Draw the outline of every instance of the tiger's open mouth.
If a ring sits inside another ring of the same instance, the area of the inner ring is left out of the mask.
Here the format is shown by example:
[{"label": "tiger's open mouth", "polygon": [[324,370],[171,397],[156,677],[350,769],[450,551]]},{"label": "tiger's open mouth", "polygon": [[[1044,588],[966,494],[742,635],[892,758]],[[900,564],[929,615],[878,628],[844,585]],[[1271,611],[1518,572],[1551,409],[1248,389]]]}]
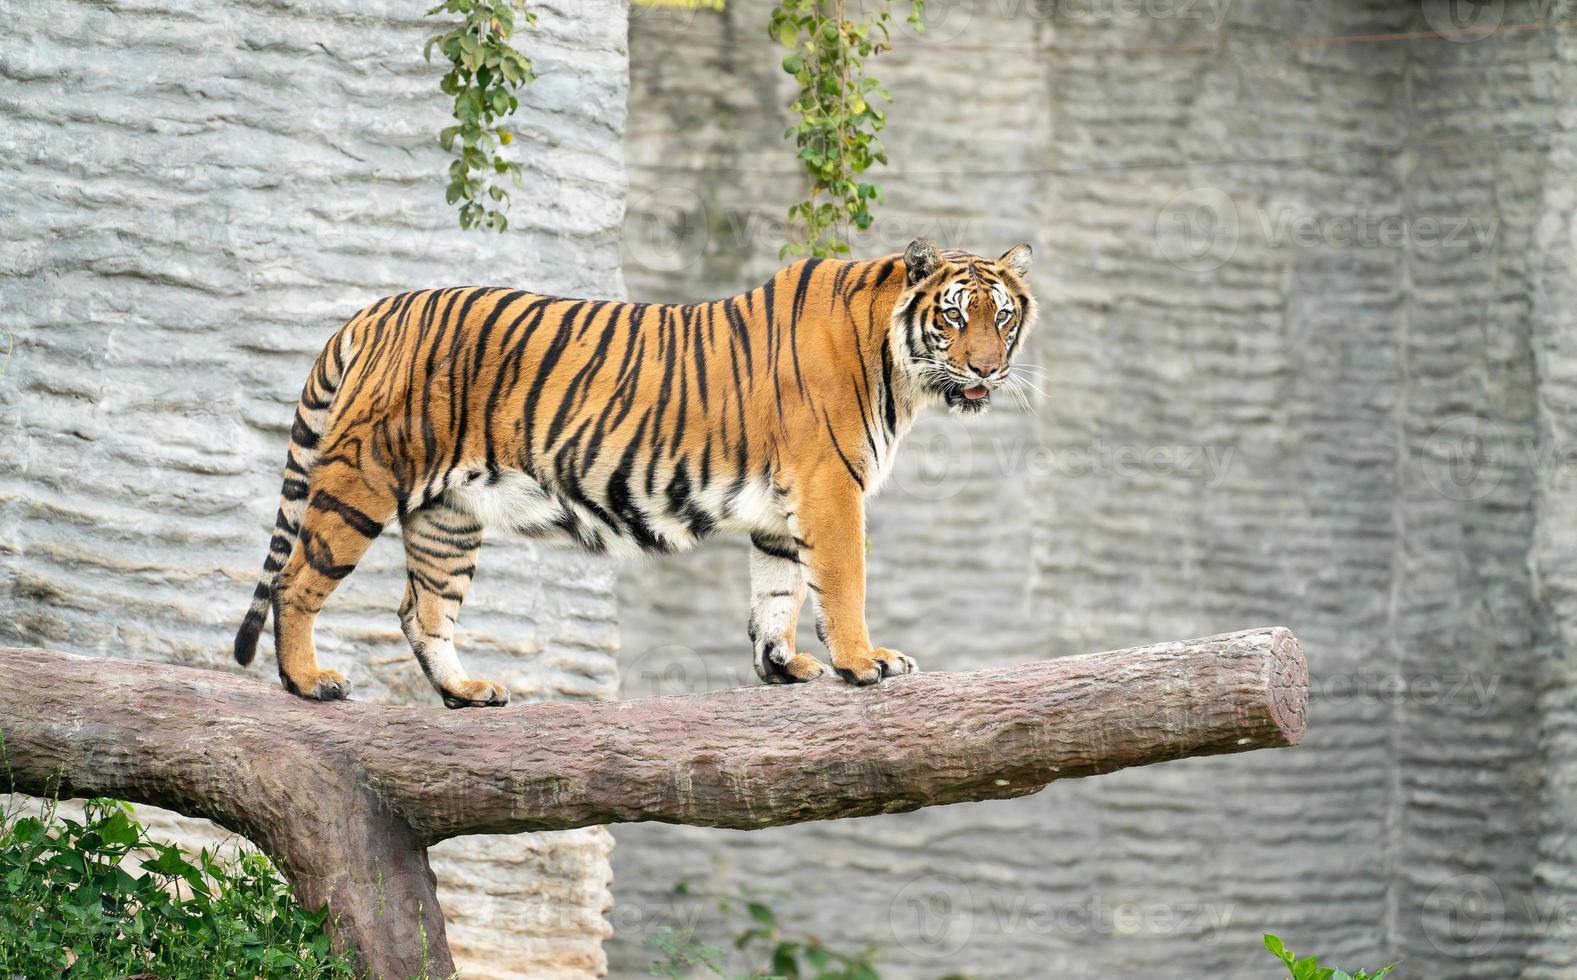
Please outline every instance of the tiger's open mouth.
[{"label": "tiger's open mouth", "polygon": [[944,400],[949,407],[965,412],[977,412],[989,406],[992,391],[985,384],[970,386],[950,384],[943,391]]}]

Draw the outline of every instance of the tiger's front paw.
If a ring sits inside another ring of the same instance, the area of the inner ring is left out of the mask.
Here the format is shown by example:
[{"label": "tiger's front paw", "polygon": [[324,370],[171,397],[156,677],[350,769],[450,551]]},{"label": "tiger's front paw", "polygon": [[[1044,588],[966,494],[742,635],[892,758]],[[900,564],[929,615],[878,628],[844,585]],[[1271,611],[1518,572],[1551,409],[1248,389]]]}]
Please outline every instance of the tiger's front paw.
[{"label": "tiger's front paw", "polygon": [[838,676],[848,683],[859,685],[873,684],[885,677],[917,673],[919,669],[914,659],[904,654],[884,648],[877,648],[867,655],[838,657],[835,653],[833,660],[833,667]]},{"label": "tiger's front paw", "polygon": [[795,652],[780,640],[770,640],[758,644],[754,665],[759,678],[767,684],[786,684],[806,682],[821,676],[827,672],[827,667],[815,657],[808,654]]},{"label": "tiger's front paw", "polygon": [[454,709],[470,707],[495,707],[507,705],[509,699],[509,692],[503,684],[497,682],[482,680],[471,680],[454,684],[441,693],[445,706]]}]

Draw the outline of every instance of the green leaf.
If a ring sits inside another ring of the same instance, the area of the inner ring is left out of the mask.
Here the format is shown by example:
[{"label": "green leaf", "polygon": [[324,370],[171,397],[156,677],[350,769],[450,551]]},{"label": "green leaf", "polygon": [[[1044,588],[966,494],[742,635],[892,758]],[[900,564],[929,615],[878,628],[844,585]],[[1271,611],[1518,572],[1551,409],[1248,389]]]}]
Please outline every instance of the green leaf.
[{"label": "green leaf", "polygon": [[751,918],[765,926],[772,928],[777,926],[776,918],[772,910],[765,905],[759,902],[752,901],[747,904],[747,910]]},{"label": "green leaf", "polygon": [[789,980],[798,980],[800,973],[793,943],[781,943],[774,949],[771,959],[771,967],[775,973]]}]

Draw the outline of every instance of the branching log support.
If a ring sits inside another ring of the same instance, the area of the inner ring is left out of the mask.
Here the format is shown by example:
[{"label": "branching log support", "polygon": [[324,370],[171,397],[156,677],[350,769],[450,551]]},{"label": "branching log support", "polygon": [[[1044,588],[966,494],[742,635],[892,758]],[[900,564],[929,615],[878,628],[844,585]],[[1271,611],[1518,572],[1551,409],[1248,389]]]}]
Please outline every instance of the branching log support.
[{"label": "branching log support", "polygon": [[863,689],[832,680],[634,701],[551,703],[472,711],[304,701],[249,678],[223,672],[0,647],[0,734],[16,791],[42,796],[109,796],[206,817],[258,844],[283,869],[303,904],[331,907],[336,943],[355,949],[368,976],[399,980],[419,974],[425,944],[428,971],[438,977],[454,972],[426,848],[454,835],[566,829],[604,823],[651,821],[748,829],[1030,794],[1054,781],[1187,757],[1295,745],[1306,730],[1307,668],[1298,642],[1285,628],[1266,629],[987,670],[903,676]]}]

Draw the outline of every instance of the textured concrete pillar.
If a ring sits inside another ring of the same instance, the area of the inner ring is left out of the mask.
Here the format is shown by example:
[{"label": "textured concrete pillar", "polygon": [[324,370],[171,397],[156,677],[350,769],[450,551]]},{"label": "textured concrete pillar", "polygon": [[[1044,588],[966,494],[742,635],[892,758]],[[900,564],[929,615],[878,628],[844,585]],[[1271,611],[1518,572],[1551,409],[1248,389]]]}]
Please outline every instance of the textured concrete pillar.
[{"label": "textured concrete pillar", "polygon": [[[128,650],[140,657],[233,670],[228,644],[266,552],[292,407],[313,358],[336,326],[370,300],[405,288],[495,282],[569,294],[621,296],[619,234],[626,187],[621,152],[627,79],[626,12],[619,0],[531,3],[540,20],[518,40],[541,72],[512,124],[526,175],[504,236],[461,232],[443,197],[447,160],[435,140],[448,115],[438,67],[421,60],[422,42],[439,28],[421,4],[312,0],[287,6],[126,2],[46,4],[0,0],[0,346],[0,482],[0,643],[37,644],[86,653]],[[434,851],[454,950],[468,977],[585,977],[603,968],[611,838],[599,830],[449,842]],[[459,644],[472,671],[508,680],[517,698],[605,698],[615,693],[617,634],[611,564],[495,534],[484,549],[477,584],[460,623]],[[360,698],[431,703],[434,698],[397,627],[402,552],[392,527],[330,605],[318,631],[324,661],[350,674]],[[205,840],[210,831],[151,812],[149,822],[189,842]],[[253,671],[270,678],[275,668],[267,644]]]}]

